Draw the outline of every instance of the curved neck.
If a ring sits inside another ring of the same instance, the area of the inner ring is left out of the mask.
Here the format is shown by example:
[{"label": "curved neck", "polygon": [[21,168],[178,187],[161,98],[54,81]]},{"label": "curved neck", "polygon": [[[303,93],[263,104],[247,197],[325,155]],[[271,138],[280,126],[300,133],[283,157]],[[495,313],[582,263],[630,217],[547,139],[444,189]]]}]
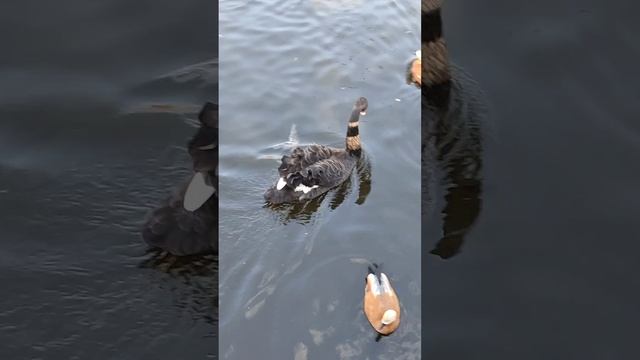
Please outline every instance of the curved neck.
[{"label": "curved neck", "polygon": [[350,153],[354,154],[359,155],[361,148],[359,133],[359,123],[360,111],[357,109],[353,109],[351,115],[349,119],[346,137],[346,148]]}]

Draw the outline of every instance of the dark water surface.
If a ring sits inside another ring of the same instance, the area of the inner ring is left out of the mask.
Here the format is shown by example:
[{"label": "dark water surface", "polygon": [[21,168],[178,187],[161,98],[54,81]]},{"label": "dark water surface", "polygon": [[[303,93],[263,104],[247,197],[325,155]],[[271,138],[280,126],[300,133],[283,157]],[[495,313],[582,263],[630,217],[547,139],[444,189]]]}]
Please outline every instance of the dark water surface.
[{"label": "dark water surface", "polygon": [[213,257],[170,263],[146,253],[139,231],[146,214],[188,176],[191,164],[184,145],[196,129],[194,120],[203,102],[217,98],[216,23],[217,4],[208,0],[135,2],[111,0],[99,2],[71,1],[55,3],[29,1],[0,5],[0,41],[3,45],[0,67],[0,281],[3,295],[0,300],[0,359],[192,359],[213,358],[216,345],[216,324],[213,318],[216,262]]},{"label": "dark water surface", "polygon": [[[488,122],[492,129],[485,138],[482,210],[474,228],[467,235],[459,253],[445,262],[435,255],[423,255],[423,343],[424,359],[628,359],[637,358],[636,324],[640,321],[639,238],[640,192],[637,179],[640,174],[640,135],[637,66],[640,49],[637,6],[630,2],[562,1],[524,2],[462,2],[448,1],[444,8],[445,33],[453,61],[480,82],[491,110]],[[431,222],[423,225],[425,250],[431,250],[441,237],[441,216],[435,213]]]},{"label": "dark water surface", "polygon": [[[621,1],[445,2],[445,33],[453,61],[479,82],[490,112],[484,120],[481,187],[445,203],[443,189],[434,189],[435,208],[419,242],[419,92],[403,83],[405,63],[419,44],[418,3],[413,1],[316,0],[247,2],[231,0],[221,3],[221,120],[221,252],[221,352],[224,359],[416,359],[421,349],[431,359],[634,359],[640,298],[639,217],[640,136],[637,67],[640,51],[636,4]],[[196,359],[215,358],[216,327],[214,302],[216,259],[207,257],[176,262],[147,255],[139,231],[145,216],[188,176],[191,165],[184,145],[195,130],[195,116],[203,102],[217,98],[215,1],[135,1],[12,2],[0,4],[0,245],[0,359]],[[360,129],[368,161],[348,184],[303,209],[263,209],[261,192],[276,179],[276,161],[294,123],[301,142],[342,144],[349,108],[358,96],[367,96],[371,107]],[[382,262],[403,301],[402,327],[394,335],[377,342],[360,309],[367,261]],[[443,207],[455,238],[447,261],[429,253],[443,237],[441,213]],[[466,206],[469,201],[482,200],[481,212]],[[420,275],[420,248],[424,272]]]},{"label": "dark water surface", "polygon": [[[224,359],[418,359],[420,352],[420,133],[420,91],[405,84],[405,65],[419,47],[419,3],[414,1],[284,1],[264,0],[248,3],[244,1],[225,1],[220,4],[220,140],[220,257],[220,356]],[[360,96],[368,97],[369,109],[359,128],[367,161],[346,183],[319,201],[296,207],[264,208],[263,192],[277,180],[277,166],[286,146],[273,146],[287,141],[294,124],[301,142],[343,146],[352,103]],[[362,312],[367,261],[381,262],[402,300],[402,323],[396,334],[376,342],[376,335]]]}]

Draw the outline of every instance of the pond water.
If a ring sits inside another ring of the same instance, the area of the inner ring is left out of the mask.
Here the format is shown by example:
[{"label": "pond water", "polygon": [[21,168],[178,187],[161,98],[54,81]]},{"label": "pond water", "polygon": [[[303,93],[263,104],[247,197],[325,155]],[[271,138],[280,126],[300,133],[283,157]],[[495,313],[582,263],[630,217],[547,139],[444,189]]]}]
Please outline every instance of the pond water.
[{"label": "pond water", "polygon": [[[450,56],[462,75],[460,84],[480,96],[488,116],[455,118],[463,134],[469,123],[481,125],[481,146],[457,158],[482,163],[482,171],[467,190],[455,196],[434,185],[425,221],[420,221],[420,93],[403,82],[406,63],[421,43],[418,1],[313,0],[223,1],[220,5],[220,36],[215,37],[217,3],[204,0],[137,2],[110,0],[97,4],[73,0],[63,6],[32,1],[0,5],[0,75],[0,282],[4,295],[0,301],[0,359],[137,359],[216,358],[216,256],[175,260],[148,253],[139,233],[146,215],[189,177],[191,164],[185,144],[195,131],[195,117],[203,102],[217,99],[217,42],[221,47],[221,176],[220,351],[223,359],[417,359],[421,349],[425,359],[495,359],[626,359],[636,351],[635,326],[640,320],[638,271],[640,134],[636,68],[640,52],[636,4],[597,1],[479,2],[446,2],[443,15]],[[359,95],[369,98],[369,110],[360,128],[366,157],[349,182],[318,200],[298,207],[265,208],[261,193],[276,180],[277,160],[285,150],[294,125],[300,143],[342,144],[349,110]],[[403,304],[402,325],[396,333],[378,341],[362,312],[364,278],[368,262],[380,263],[394,284]]]},{"label": "pond water", "polygon": [[[490,114],[483,120],[483,151],[461,156],[468,160],[478,156],[484,163],[479,189],[463,193],[456,201],[444,201],[444,190],[434,191],[437,205],[429,220],[423,223],[423,358],[444,359],[631,359],[636,352],[635,327],[640,319],[638,271],[640,193],[637,182],[640,171],[640,137],[637,65],[640,47],[635,35],[640,29],[636,20],[637,6],[630,3],[583,1],[504,2],[500,1],[464,2],[446,1],[443,9],[445,34],[453,62],[479,82]],[[445,260],[429,253],[443,237],[443,209],[457,237],[457,253]],[[473,197],[481,199],[481,211],[471,206]]]},{"label": "pond water", "polygon": [[[220,3],[220,190],[220,356],[224,359],[365,359],[417,359],[420,353],[420,90],[405,84],[406,65],[420,45],[419,3],[414,1],[260,1],[224,1]],[[277,180],[278,159],[286,152],[293,126],[300,144],[317,143],[343,147],[351,107],[360,96],[368,98],[369,108],[359,127],[366,158],[349,181],[318,200],[295,206],[265,207],[263,192]],[[368,262],[379,263],[390,278],[402,302],[402,324],[395,333],[376,342],[376,334],[361,311]]]},{"label": "pond water", "polygon": [[0,359],[138,359],[215,358],[217,325],[214,318],[216,257],[203,257],[172,263],[148,253],[139,233],[146,215],[186,179],[192,168],[185,144],[196,130],[194,120],[204,101],[217,99],[216,5],[209,1],[192,0],[184,2],[159,1],[135,3],[113,0],[98,3],[67,1],[64,6],[31,1],[16,3],[0,11],[0,37],[3,48],[0,60],[0,188],[0,284],[4,290],[0,305]]}]

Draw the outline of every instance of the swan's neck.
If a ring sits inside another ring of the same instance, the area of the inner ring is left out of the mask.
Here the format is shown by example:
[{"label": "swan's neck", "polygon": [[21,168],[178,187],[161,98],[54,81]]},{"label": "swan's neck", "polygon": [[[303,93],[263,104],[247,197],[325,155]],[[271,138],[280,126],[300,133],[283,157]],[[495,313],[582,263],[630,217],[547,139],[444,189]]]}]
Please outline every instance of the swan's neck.
[{"label": "swan's neck", "polygon": [[421,19],[422,27],[422,47],[421,51],[423,56],[422,60],[423,96],[426,96],[427,101],[433,105],[440,107],[444,107],[448,103],[451,81],[450,66],[446,44],[443,37],[441,13],[441,0],[422,0],[422,7]]},{"label": "swan's neck", "polygon": [[359,133],[359,121],[360,113],[358,109],[354,109],[349,119],[347,132],[346,139],[346,148],[349,152],[354,154],[359,155],[361,149],[361,145]]}]

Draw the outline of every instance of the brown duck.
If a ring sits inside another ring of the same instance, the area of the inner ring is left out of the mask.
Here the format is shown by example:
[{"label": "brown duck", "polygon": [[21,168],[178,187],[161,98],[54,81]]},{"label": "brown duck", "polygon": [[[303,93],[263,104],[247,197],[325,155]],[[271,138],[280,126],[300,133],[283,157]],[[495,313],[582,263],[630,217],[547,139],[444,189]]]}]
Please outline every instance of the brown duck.
[{"label": "brown duck", "polygon": [[398,327],[400,323],[400,306],[398,298],[387,277],[383,272],[378,278],[370,268],[370,272],[367,276],[366,281],[363,307],[366,317],[377,332],[383,335],[388,335],[394,332]]}]

